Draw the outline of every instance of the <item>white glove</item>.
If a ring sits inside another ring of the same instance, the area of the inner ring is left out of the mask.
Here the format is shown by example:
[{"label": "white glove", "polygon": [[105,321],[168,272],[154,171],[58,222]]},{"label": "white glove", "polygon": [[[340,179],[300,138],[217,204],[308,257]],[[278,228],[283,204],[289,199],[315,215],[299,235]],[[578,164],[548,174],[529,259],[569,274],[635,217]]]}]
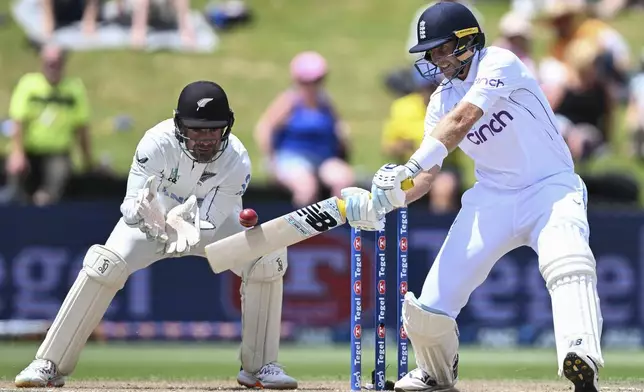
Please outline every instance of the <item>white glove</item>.
[{"label": "white glove", "polygon": [[182,204],[175,207],[169,211],[165,222],[165,226],[168,237],[165,247],[164,252],[169,255],[178,257],[185,254],[200,241],[200,227],[199,208],[197,204],[196,196],[192,195]]},{"label": "white glove", "polygon": [[163,243],[167,240],[167,235],[165,231],[165,210],[157,198],[156,176],[150,176],[146,181],[143,188],[138,191],[137,196],[132,208],[125,210],[123,216],[126,224],[137,227],[146,235],[149,240],[157,240]]},{"label": "white glove", "polygon": [[371,231],[383,230],[385,227],[384,215],[377,214],[373,207],[374,207],[373,201],[370,194],[367,190],[355,187],[341,189],[341,196],[345,203],[345,207],[347,220],[351,226],[362,230]]},{"label": "white glove", "polygon": [[406,195],[402,188],[402,182],[412,176],[404,165],[386,164],[381,167],[376,173],[372,181],[372,187],[371,191],[372,195],[374,208],[378,214],[384,215],[397,208],[404,207],[406,200]]}]

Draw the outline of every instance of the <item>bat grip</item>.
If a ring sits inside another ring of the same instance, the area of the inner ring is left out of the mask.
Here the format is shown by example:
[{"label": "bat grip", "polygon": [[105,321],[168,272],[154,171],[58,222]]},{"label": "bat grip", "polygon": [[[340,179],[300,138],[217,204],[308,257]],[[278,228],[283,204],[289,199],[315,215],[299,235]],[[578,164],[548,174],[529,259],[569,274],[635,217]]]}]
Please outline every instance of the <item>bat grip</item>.
[{"label": "bat grip", "polygon": [[402,190],[406,191],[413,188],[414,184],[413,180],[412,178],[408,178],[404,180],[403,180],[401,184],[401,186]]}]

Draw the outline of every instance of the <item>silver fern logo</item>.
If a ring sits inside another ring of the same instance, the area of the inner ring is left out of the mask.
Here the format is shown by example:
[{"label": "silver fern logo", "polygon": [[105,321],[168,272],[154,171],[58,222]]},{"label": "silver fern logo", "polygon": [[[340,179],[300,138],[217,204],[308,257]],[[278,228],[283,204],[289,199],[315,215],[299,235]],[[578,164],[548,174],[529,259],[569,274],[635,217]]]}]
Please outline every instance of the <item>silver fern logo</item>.
[{"label": "silver fern logo", "polygon": [[210,102],[215,98],[202,98],[204,99],[200,99],[197,103],[197,107],[198,105],[197,111],[201,108],[203,108]]}]

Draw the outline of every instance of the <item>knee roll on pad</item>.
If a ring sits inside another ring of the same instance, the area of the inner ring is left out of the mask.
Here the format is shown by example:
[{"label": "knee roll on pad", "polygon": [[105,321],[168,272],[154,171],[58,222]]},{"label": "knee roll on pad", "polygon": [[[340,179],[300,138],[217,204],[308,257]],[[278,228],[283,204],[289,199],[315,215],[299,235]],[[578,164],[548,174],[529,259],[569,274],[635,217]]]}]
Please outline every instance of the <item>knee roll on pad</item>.
[{"label": "knee roll on pad", "polygon": [[453,386],[457,379],[457,363],[459,343],[458,327],[455,320],[448,316],[425,308],[415,297],[413,293],[409,292],[405,295],[402,312],[404,327],[415,353],[417,366],[425,371],[435,379],[439,386]]},{"label": "knee roll on pad", "polygon": [[539,255],[539,265],[540,271],[547,285],[565,276],[580,274],[596,276],[596,263],[592,252],[588,244],[588,240],[587,233],[577,226],[570,224],[563,224],[556,226],[548,227],[543,230],[539,237],[538,243]]},{"label": "knee roll on pad", "polygon": [[101,245],[93,245],[88,251],[83,261],[83,269],[91,279],[106,287],[115,288],[119,290],[123,288],[129,274],[126,262],[115,252]]},{"label": "knee roll on pad", "polygon": [[286,247],[259,259],[243,272],[240,290],[242,306],[242,342],[240,352],[240,358],[243,369],[253,374],[268,363],[277,361],[281,334],[281,322],[283,291],[283,278],[288,265]]},{"label": "knee roll on pad", "polygon": [[48,359],[58,366],[59,372],[63,375],[69,375],[75,368],[81,351],[90,335],[97,326],[115,295],[124,285],[129,275],[127,264],[119,254],[101,245],[93,245],[88,251],[84,259],[82,268],[76,280],[70,289],[56,317],[36,355],[36,359]]},{"label": "knee roll on pad", "polygon": [[286,272],[288,266],[287,253],[286,247],[262,257],[257,260],[245,269],[242,273],[242,281],[267,282],[277,280],[282,278]]},{"label": "knee roll on pad", "polygon": [[604,362],[600,345],[603,321],[597,289],[596,261],[588,244],[586,233],[574,225],[562,225],[544,229],[539,238],[539,267],[551,297],[555,335],[560,374],[561,374],[563,361],[569,351],[580,351],[592,357],[598,365],[603,366]]}]

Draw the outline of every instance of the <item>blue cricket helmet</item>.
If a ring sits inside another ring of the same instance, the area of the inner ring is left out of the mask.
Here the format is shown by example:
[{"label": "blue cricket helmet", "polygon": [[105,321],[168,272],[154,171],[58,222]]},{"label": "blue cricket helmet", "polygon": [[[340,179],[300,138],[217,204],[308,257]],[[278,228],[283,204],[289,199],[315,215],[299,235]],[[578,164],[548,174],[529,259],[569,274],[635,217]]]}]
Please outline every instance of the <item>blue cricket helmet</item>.
[{"label": "blue cricket helmet", "polygon": [[[425,10],[420,17],[417,24],[417,44],[409,49],[409,53],[425,53],[424,57],[416,61],[416,67],[423,77],[434,77],[441,72],[431,61],[429,51],[453,40],[457,42],[453,55],[460,60],[462,64],[461,69],[465,67],[471,60],[473,56],[464,56],[468,51],[481,50],[485,45],[485,36],[478,21],[470,9],[464,5],[457,2],[450,2],[446,1],[436,3]],[[454,74],[459,75],[460,70]]]}]

